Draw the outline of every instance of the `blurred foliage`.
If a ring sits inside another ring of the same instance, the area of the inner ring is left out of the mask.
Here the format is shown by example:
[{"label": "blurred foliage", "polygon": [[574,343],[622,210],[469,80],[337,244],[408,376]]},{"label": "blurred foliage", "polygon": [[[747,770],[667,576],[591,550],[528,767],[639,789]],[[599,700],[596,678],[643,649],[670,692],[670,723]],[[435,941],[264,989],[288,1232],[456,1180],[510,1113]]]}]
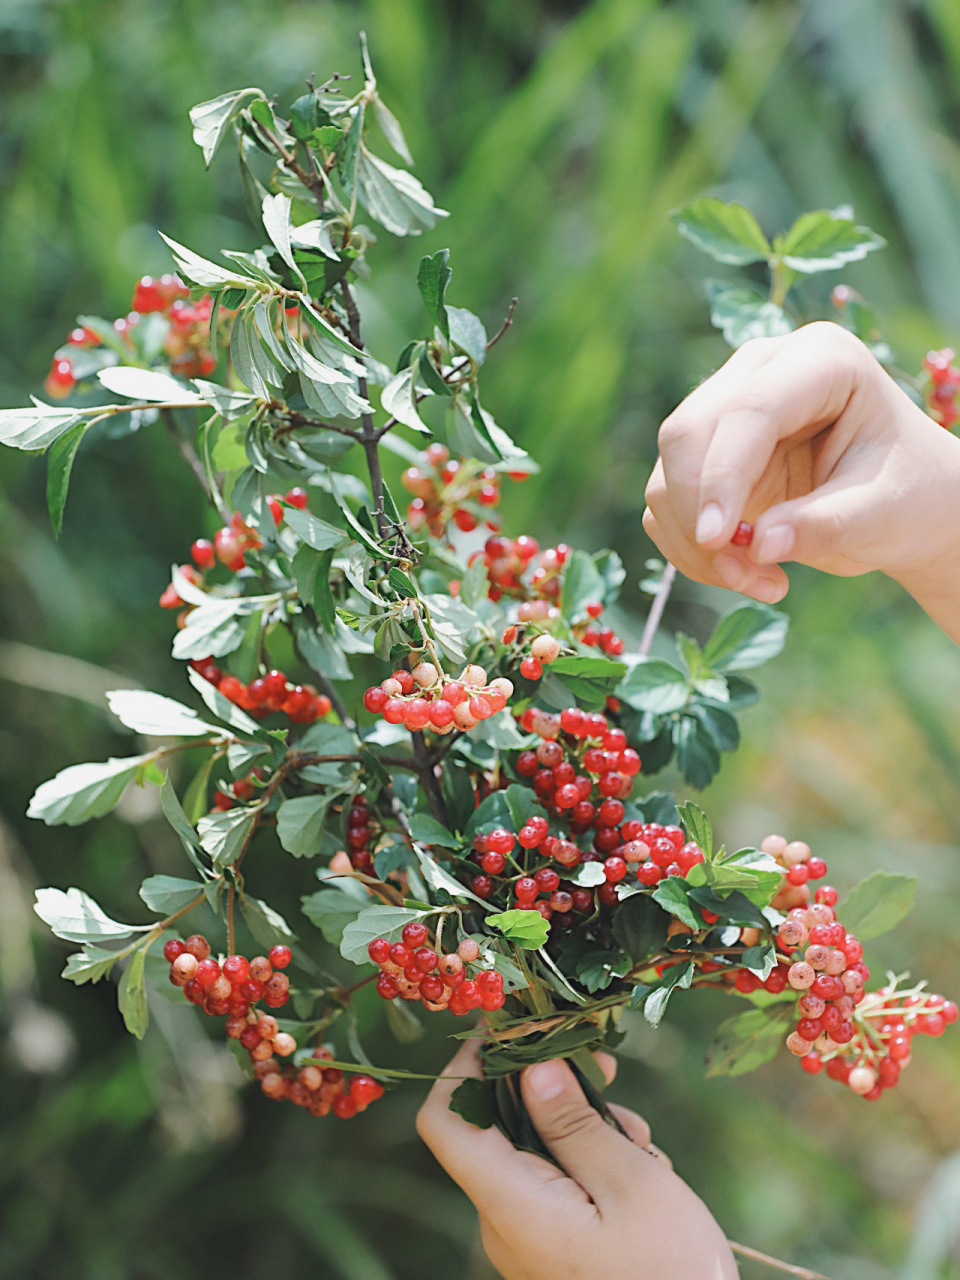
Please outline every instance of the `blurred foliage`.
[{"label": "blurred foliage", "polygon": [[[634,585],[650,552],[638,525],[659,419],[725,356],[694,282],[702,265],[666,219],[672,206],[705,190],[746,201],[774,231],[803,209],[849,203],[891,246],[841,275],[874,301],[903,368],[915,371],[926,347],[960,339],[960,11],[955,0],[594,0],[492,0],[469,6],[450,0],[234,0],[223,6],[189,0],[0,0],[0,405],[14,405],[39,387],[51,354],[80,312],[122,314],[136,275],[168,268],[158,226],[203,252],[247,234],[230,165],[205,174],[185,121],[190,104],[246,82],[289,94],[316,68],[357,69],[356,36],[366,26],[384,91],[405,125],[420,174],[454,218],[424,240],[377,247],[396,303],[379,315],[370,338],[398,348],[420,307],[411,282],[421,252],[451,245],[455,298],[496,326],[511,295],[521,297],[515,325],[488,369],[487,396],[498,417],[543,464],[543,474],[506,497],[507,528],[622,550]],[[64,954],[28,910],[35,883],[83,884],[110,910],[132,895],[144,872],[176,869],[172,833],[134,797],[118,817],[75,830],[38,828],[21,817],[35,784],[66,764],[130,749],[102,710],[100,692],[125,680],[182,695],[156,599],[172,561],[208,519],[187,471],[156,432],[89,449],[79,462],[60,544],[46,525],[42,464],[7,454],[0,482],[0,786],[0,979],[4,988],[0,1277],[93,1280],[255,1276],[310,1267],[346,1280],[487,1276],[466,1205],[414,1139],[415,1090],[397,1091],[349,1131],[236,1093],[237,1071],[187,1012],[163,1006],[144,1045],[126,1039],[109,990],[71,988],[57,978]],[[960,666],[954,649],[892,584],[874,577],[834,582],[793,571],[789,651],[763,675],[765,701],[747,718],[745,745],[709,796],[727,840],[755,841],[771,828],[812,841],[841,890],[875,867],[913,867],[922,878],[916,917],[869,957],[897,968],[909,960],[946,993],[957,996],[960,810]],[[874,1110],[781,1062],[741,1080],[702,1080],[701,1052],[721,1010],[696,995],[658,1031],[632,1031],[617,1093],[647,1114],[657,1138],[714,1209],[731,1236],[845,1280],[936,1280],[960,1274],[955,1233],[960,1203],[960,1053],[956,1040],[922,1046],[904,1084]],[[672,605],[681,629],[702,635],[722,594],[683,584]],[[411,1066],[437,1068],[449,1047],[438,1037],[409,1047]],[[633,585],[617,630],[637,629]]]}]

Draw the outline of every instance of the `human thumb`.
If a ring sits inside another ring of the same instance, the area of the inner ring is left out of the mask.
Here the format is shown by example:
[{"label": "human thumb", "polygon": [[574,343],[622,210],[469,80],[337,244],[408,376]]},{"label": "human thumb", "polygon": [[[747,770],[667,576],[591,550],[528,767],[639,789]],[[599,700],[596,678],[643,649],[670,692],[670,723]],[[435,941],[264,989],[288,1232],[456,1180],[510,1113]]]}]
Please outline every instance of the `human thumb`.
[{"label": "human thumb", "polygon": [[[767,510],[756,522],[751,555],[760,565],[794,561],[810,564],[840,556],[855,559],[868,547],[873,531],[869,529],[871,510],[877,505],[871,502],[867,486],[833,485],[827,484],[808,495],[779,504]],[[864,572],[872,567],[864,556]]]}]

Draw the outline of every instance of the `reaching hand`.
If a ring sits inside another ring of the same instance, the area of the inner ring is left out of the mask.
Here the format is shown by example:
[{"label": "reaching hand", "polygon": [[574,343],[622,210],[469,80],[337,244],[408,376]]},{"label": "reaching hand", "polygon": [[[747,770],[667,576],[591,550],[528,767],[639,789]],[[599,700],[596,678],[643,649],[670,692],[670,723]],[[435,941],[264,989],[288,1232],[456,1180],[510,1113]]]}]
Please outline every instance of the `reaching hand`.
[{"label": "reaching hand", "polygon": [[[735,1280],[738,1270],[723,1234],[705,1206],[659,1154],[650,1149],[650,1128],[637,1114],[620,1107],[611,1107],[628,1138],[603,1121],[586,1099],[571,1069],[561,1060],[530,1066],[522,1075],[523,1098],[534,1125],[559,1167],[536,1155],[516,1150],[497,1128],[477,1129],[448,1108],[449,1099],[462,1076],[480,1076],[479,1047],[471,1040],[460,1050],[431,1092],[418,1117],[418,1131],[441,1164],[472,1200],[478,1211],[483,1249],[505,1280],[582,1280],[599,1275],[611,1280]],[[612,1079],[615,1061],[607,1055],[597,1055],[606,1074]]]},{"label": "reaching hand", "polygon": [[[862,343],[839,325],[815,322],[784,338],[754,340],[741,347],[714,376],[697,388],[662,425],[659,439],[661,455],[647,488],[644,526],[665,555],[689,578],[731,588],[771,603],[782,599],[790,584],[780,562],[798,561],[830,573],[850,576],[880,569],[901,582],[956,639],[960,640],[960,523],[955,516],[960,489],[960,441],[931,420],[886,373]],[[731,539],[741,519],[754,523],[754,539],[748,548],[731,546]]]}]

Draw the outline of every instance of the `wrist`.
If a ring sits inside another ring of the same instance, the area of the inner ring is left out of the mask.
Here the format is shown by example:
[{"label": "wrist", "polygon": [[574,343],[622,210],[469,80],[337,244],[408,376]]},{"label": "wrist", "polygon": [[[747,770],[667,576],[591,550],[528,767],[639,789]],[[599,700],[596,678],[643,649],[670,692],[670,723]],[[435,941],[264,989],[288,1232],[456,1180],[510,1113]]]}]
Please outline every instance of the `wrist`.
[{"label": "wrist", "polygon": [[887,570],[889,576],[899,583],[917,602],[927,612],[957,640],[957,622],[960,618],[960,543],[922,562]]}]

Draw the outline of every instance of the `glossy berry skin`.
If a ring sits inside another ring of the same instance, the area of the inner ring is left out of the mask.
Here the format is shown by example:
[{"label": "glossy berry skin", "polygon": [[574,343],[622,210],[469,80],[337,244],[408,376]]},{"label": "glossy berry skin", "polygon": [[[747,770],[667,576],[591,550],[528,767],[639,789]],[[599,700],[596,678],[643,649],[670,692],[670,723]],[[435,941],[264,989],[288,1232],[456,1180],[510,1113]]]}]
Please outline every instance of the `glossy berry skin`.
[{"label": "glossy berry skin", "polygon": [[290,965],[292,958],[292,953],[290,948],[282,943],[271,948],[268,954],[268,959],[271,966],[275,969],[285,969]]},{"label": "glossy berry skin", "polygon": [[754,529],[751,523],[742,520],[738,525],[731,539],[731,545],[744,548],[750,546],[753,540],[754,533]]}]

